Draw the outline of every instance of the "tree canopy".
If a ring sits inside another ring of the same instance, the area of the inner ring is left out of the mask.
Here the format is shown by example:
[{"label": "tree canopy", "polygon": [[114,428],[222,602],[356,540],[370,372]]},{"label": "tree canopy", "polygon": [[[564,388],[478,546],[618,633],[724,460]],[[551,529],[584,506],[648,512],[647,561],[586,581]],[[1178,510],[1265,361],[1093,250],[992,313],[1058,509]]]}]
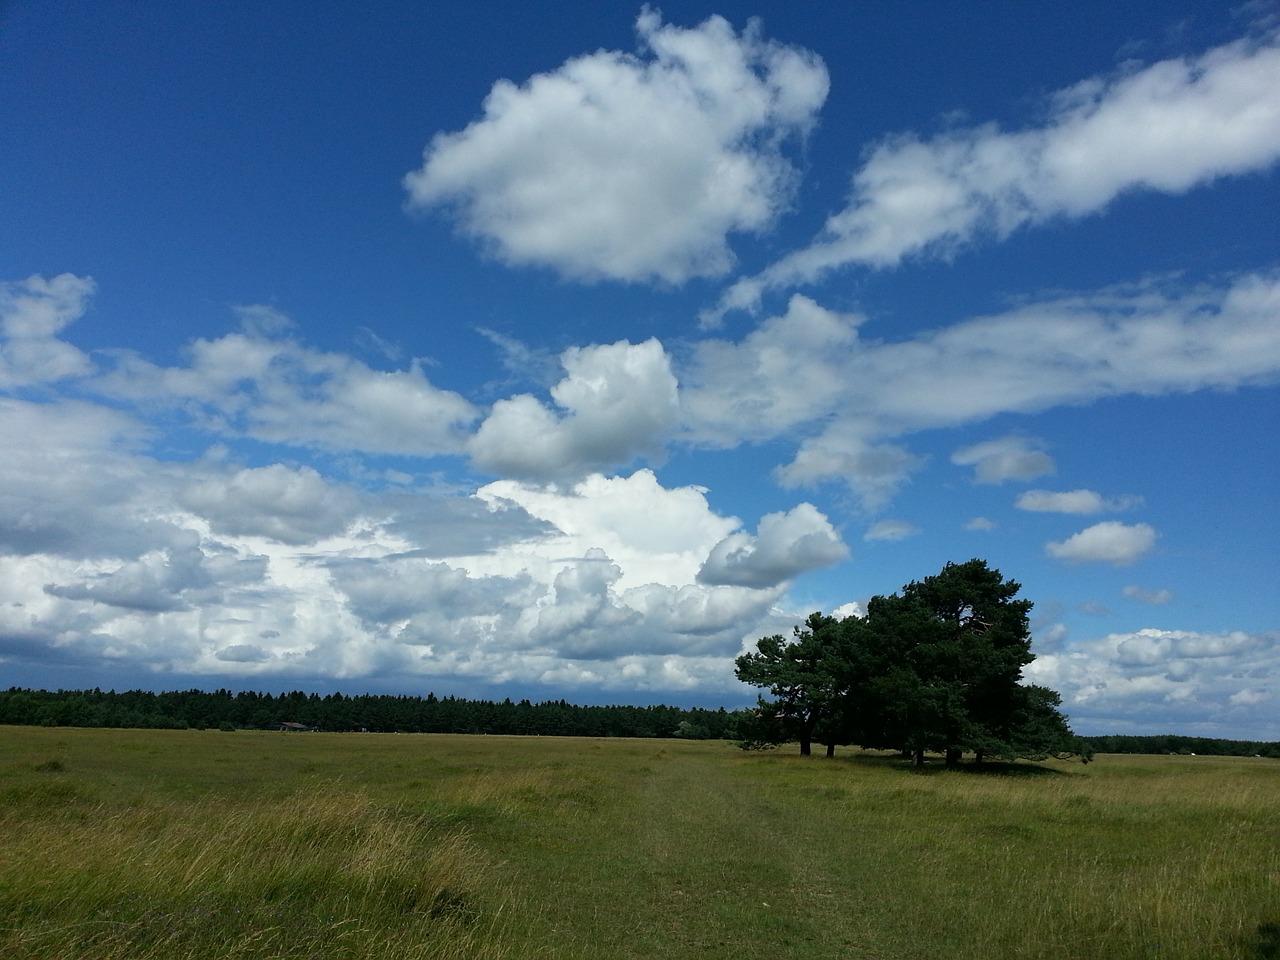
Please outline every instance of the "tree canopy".
[{"label": "tree canopy", "polygon": [[773,700],[760,699],[759,718],[765,722],[755,726],[755,736],[764,743],[778,738],[799,740],[801,755],[809,755],[815,734],[838,725],[840,711],[847,693],[841,686],[844,671],[840,669],[840,621],[815,612],[807,619],[803,628],[796,626],[792,641],[776,635],[759,639],[756,652],[742,655],[736,661],[737,678],[753,685],[767,688]]},{"label": "tree canopy", "polygon": [[944,753],[951,764],[970,751],[978,763],[988,757],[1041,759],[1082,750],[1059,709],[1061,698],[1051,689],[1022,683],[1022,669],[1033,660],[1029,628],[1030,601],[1016,598],[1021,586],[977,558],[964,563],[948,563],[939,574],[906,584],[900,593],[872,598],[865,614],[840,620],[814,613],[787,643],[780,635],[759,640],[756,652],[738,657],[736,674],[744,682],[767,689],[773,700],[761,696],[758,717],[774,740],[799,739],[802,753],[809,754],[812,738],[827,743],[829,755],[836,743],[855,743],[864,747],[903,750],[921,762],[926,751]]}]

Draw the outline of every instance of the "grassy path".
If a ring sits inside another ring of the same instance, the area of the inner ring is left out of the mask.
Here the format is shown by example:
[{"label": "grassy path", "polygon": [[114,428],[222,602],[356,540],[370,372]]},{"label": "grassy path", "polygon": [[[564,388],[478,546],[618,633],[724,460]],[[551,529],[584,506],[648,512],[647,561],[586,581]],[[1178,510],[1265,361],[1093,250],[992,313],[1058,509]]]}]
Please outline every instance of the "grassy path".
[{"label": "grassy path", "polygon": [[605,746],[599,768],[579,760],[524,810],[523,833],[506,862],[532,913],[529,940],[543,958],[601,959],[826,960],[1097,960],[1184,960],[1277,958],[1280,879],[1280,819],[1276,819],[1275,769],[1265,764],[1224,761],[1194,767],[1161,758],[1107,768],[1023,769],[1018,776],[977,776],[941,771],[918,774],[887,763],[737,753],[719,746],[671,743]]},{"label": "grassy path", "polygon": [[654,749],[647,762],[620,782],[604,785],[595,801],[544,834],[537,856],[523,864],[526,888],[539,892],[544,905],[548,954],[555,957],[610,958],[685,958],[867,957],[866,940],[855,935],[859,919],[843,896],[849,878],[830,875],[831,852],[814,848],[825,826],[784,803],[767,781],[747,775],[733,759],[709,763],[705,752],[671,745]]}]

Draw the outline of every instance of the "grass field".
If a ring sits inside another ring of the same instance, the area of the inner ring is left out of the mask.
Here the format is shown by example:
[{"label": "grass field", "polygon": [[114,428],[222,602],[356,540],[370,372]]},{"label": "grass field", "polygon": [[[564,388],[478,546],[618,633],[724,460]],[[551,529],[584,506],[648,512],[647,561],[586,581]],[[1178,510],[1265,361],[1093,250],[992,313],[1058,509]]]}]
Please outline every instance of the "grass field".
[{"label": "grass field", "polygon": [[892,758],[858,754],[832,759],[745,753],[719,742],[0,728],[0,957],[25,958],[505,958],[976,958],[1280,958],[1280,762],[1256,759],[1103,756],[1095,764],[1029,764],[986,773],[909,768]]}]

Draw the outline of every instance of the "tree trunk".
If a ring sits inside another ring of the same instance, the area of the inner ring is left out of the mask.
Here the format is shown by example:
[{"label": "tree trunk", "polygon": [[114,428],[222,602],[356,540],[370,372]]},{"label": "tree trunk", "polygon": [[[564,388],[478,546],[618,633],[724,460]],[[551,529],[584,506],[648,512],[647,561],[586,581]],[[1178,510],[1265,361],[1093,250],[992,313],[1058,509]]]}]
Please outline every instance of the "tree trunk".
[{"label": "tree trunk", "polygon": [[807,735],[803,735],[800,741],[800,756],[811,756],[811,740]]},{"label": "tree trunk", "polygon": [[835,754],[835,746],[834,742],[827,744],[826,751],[826,758],[833,758]]},{"label": "tree trunk", "polygon": [[924,764],[924,749],[916,749],[914,752],[914,765],[921,768]]},{"label": "tree trunk", "polygon": [[975,766],[981,766],[983,762],[985,752],[980,749],[975,751],[974,762],[973,760]]},{"label": "tree trunk", "polygon": [[947,748],[945,756],[945,763],[947,767],[955,767],[959,765],[962,755],[962,751],[957,748]]}]

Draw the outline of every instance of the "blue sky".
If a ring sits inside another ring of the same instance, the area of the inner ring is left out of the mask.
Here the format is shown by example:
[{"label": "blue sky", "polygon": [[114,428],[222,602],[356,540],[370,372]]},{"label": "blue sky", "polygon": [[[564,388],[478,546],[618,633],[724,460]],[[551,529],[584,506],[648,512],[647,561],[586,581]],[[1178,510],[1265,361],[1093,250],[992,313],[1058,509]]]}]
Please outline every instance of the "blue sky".
[{"label": "blue sky", "polygon": [[953,560],[985,557],[1035,601],[1032,679],[1058,689],[1077,730],[1279,738],[1276,422],[1280,421],[1280,18],[1272,4],[900,4],[425,7],[419,4],[12,3],[0,24],[0,676],[18,686],[345,690],[738,706],[754,699],[731,675],[734,655],[816,611],[850,613]]}]

